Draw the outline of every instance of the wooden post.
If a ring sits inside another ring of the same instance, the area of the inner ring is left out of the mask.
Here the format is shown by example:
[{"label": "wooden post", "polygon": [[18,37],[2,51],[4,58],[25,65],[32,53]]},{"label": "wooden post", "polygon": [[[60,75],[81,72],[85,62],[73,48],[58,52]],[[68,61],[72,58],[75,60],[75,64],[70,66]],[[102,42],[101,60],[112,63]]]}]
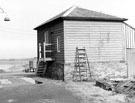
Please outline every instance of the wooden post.
[{"label": "wooden post", "polygon": [[39,43],[39,60],[41,57],[41,43]]},{"label": "wooden post", "polygon": [[45,41],[43,47],[44,45],[44,60],[46,63],[46,44]]}]

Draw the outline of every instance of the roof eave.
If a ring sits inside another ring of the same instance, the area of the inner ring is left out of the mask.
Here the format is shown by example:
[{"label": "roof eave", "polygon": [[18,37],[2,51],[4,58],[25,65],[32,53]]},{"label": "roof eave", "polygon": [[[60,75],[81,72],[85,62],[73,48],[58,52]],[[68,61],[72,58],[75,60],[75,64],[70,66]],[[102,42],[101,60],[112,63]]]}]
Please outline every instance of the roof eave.
[{"label": "roof eave", "polygon": [[122,22],[127,20],[129,19],[123,18],[101,18],[97,17],[99,18],[93,17],[61,17],[65,20],[80,20],[93,21],[117,21]]},{"label": "roof eave", "polygon": [[122,22],[127,20],[129,19],[123,18],[101,18],[97,17],[99,18],[91,17],[60,17],[58,18],[57,18],[48,22],[46,22],[34,28],[34,30],[36,30],[44,25],[48,24],[49,23],[59,19],[70,20],[76,20],[89,21],[113,21]]},{"label": "roof eave", "polygon": [[43,23],[40,25],[34,28],[34,30],[37,30],[39,28],[52,22],[55,21],[62,19],[64,19],[62,17],[58,17],[58,18],[53,19],[55,20],[48,21],[44,23]]}]

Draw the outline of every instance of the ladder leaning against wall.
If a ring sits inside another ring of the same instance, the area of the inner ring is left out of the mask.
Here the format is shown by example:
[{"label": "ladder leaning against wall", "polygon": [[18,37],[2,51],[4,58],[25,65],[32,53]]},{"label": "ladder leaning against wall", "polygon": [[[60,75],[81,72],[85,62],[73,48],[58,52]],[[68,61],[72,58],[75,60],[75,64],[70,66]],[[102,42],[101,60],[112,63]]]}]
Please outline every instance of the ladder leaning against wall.
[{"label": "ladder leaning against wall", "polygon": [[81,48],[76,47],[75,60],[74,64],[73,79],[75,81],[84,81],[85,79],[85,81],[89,79],[92,79],[90,67],[89,63],[88,58],[85,47]]}]

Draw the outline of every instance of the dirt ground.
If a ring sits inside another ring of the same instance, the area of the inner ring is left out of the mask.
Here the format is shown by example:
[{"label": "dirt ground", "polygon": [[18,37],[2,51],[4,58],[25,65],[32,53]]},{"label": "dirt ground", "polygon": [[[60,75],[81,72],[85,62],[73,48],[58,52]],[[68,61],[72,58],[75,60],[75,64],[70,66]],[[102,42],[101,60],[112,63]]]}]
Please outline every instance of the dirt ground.
[{"label": "dirt ground", "polygon": [[[135,103],[135,97],[131,97],[133,98],[126,96],[128,95],[123,94],[119,94],[114,92],[105,90],[99,87],[95,86],[95,81],[87,82],[74,82],[70,80],[68,81],[63,82],[55,80],[49,80],[50,83],[60,86],[63,86],[68,90],[73,93],[74,96],[78,98],[81,103]],[[41,81],[47,81],[45,80],[49,81],[47,79],[41,78],[36,78],[38,77],[34,78]]]},{"label": "dirt ground", "polygon": [[[95,82],[74,82],[70,80],[65,82],[56,80],[52,80],[44,78],[37,77],[31,73],[2,73],[0,76],[0,103],[135,103],[135,99],[133,98],[128,98],[126,95],[122,94],[117,94],[111,91],[107,91],[102,89],[103,88],[97,87],[95,86]],[[40,84],[35,84],[38,83]]]},{"label": "dirt ground", "polygon": [[79,99],[78,99],[74,96],[73,95],[70,91],[66,90],[64,86],[57,85],[53,83],[49,82],[51,81],[46,79],[42,81],[44,83],[38,82],[41,84],[36,84],[32,81],[36,81],[33,79],[41,79],[39,78],[35,78],[34,75],[27,73],[29,74],[21,73],[5,73],[0,75],[0,103],[80,103]]}]

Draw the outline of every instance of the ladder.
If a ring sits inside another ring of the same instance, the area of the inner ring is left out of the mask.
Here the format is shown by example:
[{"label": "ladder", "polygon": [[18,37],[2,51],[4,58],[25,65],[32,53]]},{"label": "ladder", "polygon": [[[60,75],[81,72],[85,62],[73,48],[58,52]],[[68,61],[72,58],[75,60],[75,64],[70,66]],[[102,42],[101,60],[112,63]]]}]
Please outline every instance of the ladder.
[{"label": "ladder", "polygon": [[85,48],[86,47],[84,47],[80,49],[77,47],[76,46],[75,60],[74,67],[73,76],[73,80],[76,81],[86,81],[90,78],[92,78],[91,74],[90,67],[87,55]]},{"label": "ladder", "polygon": [[43,76],[41,77],[45,76],[45,74],[47,67],[47,62],[41,61],[40,62],[39,60],[37,69],[36,74],[38,76]]}]

